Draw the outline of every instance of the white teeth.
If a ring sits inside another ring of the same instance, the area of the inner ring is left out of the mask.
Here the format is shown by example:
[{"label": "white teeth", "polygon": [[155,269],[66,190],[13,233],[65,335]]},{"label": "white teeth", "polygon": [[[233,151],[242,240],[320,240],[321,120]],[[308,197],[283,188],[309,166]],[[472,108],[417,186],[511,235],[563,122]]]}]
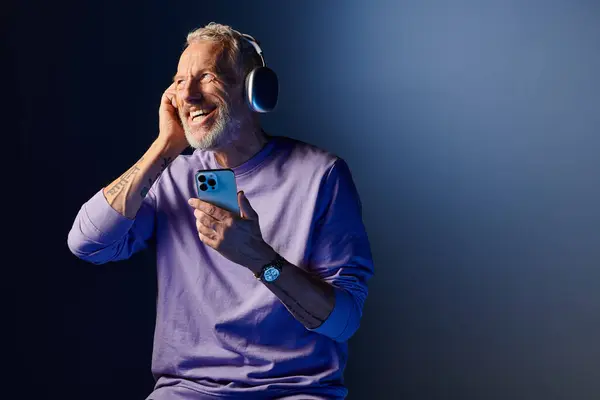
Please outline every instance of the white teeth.
[{"label": "white teeth", "polygon": [[207,114],[209,113],[205,110],[203,109],[201,110],[197,110],[190,113],[190,116],[193,118],[198,117],[196,116],[203,115]]}]

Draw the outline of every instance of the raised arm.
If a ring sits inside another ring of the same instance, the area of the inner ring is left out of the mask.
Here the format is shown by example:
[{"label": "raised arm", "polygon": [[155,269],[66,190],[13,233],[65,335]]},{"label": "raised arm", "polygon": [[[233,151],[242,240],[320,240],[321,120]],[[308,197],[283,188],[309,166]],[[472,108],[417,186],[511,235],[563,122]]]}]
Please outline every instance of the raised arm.
[{"label": "raised arm", "polygon": [[141,206],[143,201],[153,184],[168,165],[178,154],[169,147],[163,140],[157,139],[137,162],[123,174],[102,190],[104,196],[109,205],[120,214],[129,219],[133,220]]},{"label": "raised arm", "polygon": [[147,240],[152,236],[154,228],[155,198],[151,189],[160,175],[167,167],[187,146],[187,140],[178,119],[175,105],[173,85],[164,92],[159,110],[160,124],[159,136],[139,160],[118,178],[98,192],[82,206],[77,215],[67,241],[70,251],[79,258],[97,264],[128,258],[134,253],[146,247]]}]

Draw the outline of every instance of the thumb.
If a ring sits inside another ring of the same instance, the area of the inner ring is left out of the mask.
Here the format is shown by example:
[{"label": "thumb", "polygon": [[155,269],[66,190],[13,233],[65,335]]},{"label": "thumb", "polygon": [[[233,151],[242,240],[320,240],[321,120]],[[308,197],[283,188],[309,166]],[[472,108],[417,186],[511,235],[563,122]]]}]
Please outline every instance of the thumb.
[{"label": "thumb", "polygon": [[238,194],[238,201],[242,215],[242,218],[252,220],[258,220],[258,215],[251,205],[244,192],[240,191]]}]

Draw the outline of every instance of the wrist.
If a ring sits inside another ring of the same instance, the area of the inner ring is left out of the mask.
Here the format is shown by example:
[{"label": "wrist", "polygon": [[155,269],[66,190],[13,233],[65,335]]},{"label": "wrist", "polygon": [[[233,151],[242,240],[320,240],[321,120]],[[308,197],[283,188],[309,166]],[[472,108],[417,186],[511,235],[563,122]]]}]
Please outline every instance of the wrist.
[{"label": "wrist", "polygon": [[245,266],[254,274],[259,274],[262,270],[264,266],[270,263],[275,260],[278,255],[274,249],[269,246],[268,245],[254,261]]},{"label": "wrist", "polygon": [[183,145],[178,145],[164,138],[159,136],[152,144],[152,148],[162,156],[176,158],[186,148],[181,146]]},{"label": "wrist", "polygon": [[263,265],[258,271],[254,273],[255,277],[256,278],[264,283],[271,283],[279,278],[287,262],[284,258],[279,255],[280,254],[275,253],[275,257]]}]

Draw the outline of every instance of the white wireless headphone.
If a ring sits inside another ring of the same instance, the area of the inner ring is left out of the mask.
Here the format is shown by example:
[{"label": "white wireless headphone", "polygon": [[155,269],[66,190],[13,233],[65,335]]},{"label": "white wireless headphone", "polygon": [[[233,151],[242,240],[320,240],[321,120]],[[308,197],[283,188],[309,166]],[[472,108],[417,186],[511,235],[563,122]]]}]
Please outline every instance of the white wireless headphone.
[{"label": "white wireless headphone", "polygon": [[262,62],[262,66],[256,67],[246,76],[245,83],[245,96],[249,106],[254,112],[264,113],[272,111],[276,106],[278,99],[279,86],[277,76],[274,71],[267,67],[258,41],[248,34],[243,34],[236,31],[245,40],[253,46],[260,57]]}]

